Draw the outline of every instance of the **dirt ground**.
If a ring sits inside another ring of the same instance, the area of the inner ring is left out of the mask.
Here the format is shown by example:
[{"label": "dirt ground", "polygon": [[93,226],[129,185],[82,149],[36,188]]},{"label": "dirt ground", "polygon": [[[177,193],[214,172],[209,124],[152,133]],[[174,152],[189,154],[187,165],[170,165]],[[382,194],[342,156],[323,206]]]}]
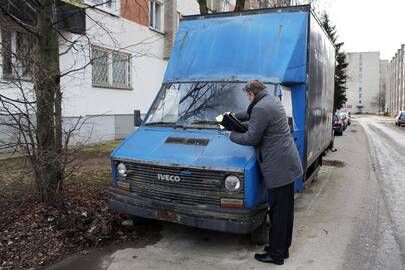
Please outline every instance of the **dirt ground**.
[{"label": "dirt ground", "polygon": [[107,206],[107,190],[111,182],[111,170],[109,156],[116,143],[112,143],[103,145],[85,148],[79,152],[78,159],[82,166],[76,170],[74,174],[65,181],[63,203],[51,205],[46,205],[37,200],[33,183],[23,157],[12,157],[3,155],[0,160],[0,270],[11,269],[39,269],[53,262],[60,260],[63,256],[79,252],[86,253],[88,249],[132,240],[137,240],[151,230],[159,230],[158,225],[149,224],[124,227],[120,224],[128,217],[112,213]]}]

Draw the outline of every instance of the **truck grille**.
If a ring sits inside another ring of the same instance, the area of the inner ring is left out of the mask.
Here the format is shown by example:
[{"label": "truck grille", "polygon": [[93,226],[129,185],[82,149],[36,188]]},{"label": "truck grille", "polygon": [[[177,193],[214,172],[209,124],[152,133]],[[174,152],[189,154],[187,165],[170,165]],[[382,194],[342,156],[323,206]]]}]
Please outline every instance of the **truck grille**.
[{"label": "truck grille", "polygon": [[[211,170],[172,166],[138,163],[133,163],[126,162],[127,174],[127,180],[130,184],[130,190],[138,196],[154,200],[192,205],[205,205],[220,206],[220,199],[225,197],[243,199],[244,180],[244,176],[243,172],[234,172]],[[237,175],[241,180],[241,192],[237,194],[230,194],[224,191],[223,186],[223,180],[228,174]],[[180,176],[180,181],[171,181],[162,179],[166,174],[177,180]],[[161,176],[159,179],[159,173]]]}]

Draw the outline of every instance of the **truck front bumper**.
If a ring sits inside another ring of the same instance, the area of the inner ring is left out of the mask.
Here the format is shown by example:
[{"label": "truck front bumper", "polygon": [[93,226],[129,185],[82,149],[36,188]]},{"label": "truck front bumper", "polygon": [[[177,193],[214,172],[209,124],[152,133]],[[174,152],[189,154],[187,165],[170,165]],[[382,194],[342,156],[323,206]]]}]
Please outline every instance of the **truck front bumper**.
[{"label": "truck front bumper", "polygon": [[194,227],[219,231],[243,234],[251,232],[259,226],[263,221],[268,207],[264,204],[252,209],[232,209],[208,206],[192,206],[180,205],[173,203],[154,201],[139,197],[132,193],[123,191],[115,188],[110,188],[108,199],[108,205],[110,209],[118,212],[145,218],[167,221]]}]

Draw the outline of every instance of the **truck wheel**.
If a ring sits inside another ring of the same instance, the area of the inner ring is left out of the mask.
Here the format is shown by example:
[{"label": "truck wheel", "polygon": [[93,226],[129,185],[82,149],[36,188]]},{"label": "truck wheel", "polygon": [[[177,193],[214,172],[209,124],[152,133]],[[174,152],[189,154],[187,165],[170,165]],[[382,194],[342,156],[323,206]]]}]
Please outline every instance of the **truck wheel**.
[{"label": "truck wheel", "polygon": [[134,224],[140,225],[144,225],[145,224],[150,223],[150,220],[145,218],[131,215],[130,217]]},{"label": "truck wheel", "polygon": [[333,133],[332,135],[332,139],[328,147],[329,150],[333,150],[334,148],[334,138],[335,140],[334,136],[335,137]]},{"label": "truck wheel", "polygon": [[269,239],[270,221],[270,216],[268,210],[267,213],[264,218],[261,225],[253,231],[250,233],[251,241],[256,244],[259,245],[263,245],[267,244]]}]

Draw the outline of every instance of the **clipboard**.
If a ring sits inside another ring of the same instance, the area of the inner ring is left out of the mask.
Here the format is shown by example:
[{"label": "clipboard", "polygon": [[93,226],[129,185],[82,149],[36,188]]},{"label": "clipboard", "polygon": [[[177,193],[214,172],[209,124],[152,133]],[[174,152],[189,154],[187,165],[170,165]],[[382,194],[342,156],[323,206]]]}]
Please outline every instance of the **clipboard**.
[{"label": "clipboard", "polygon": [[219,124],[227,130],[230,131],[235,131],[241,133],[245,133],[248,129],[238,120],[234,114],[235,113],[232,113],[228,112],[224,114],[217,117],[217,120]]}]

